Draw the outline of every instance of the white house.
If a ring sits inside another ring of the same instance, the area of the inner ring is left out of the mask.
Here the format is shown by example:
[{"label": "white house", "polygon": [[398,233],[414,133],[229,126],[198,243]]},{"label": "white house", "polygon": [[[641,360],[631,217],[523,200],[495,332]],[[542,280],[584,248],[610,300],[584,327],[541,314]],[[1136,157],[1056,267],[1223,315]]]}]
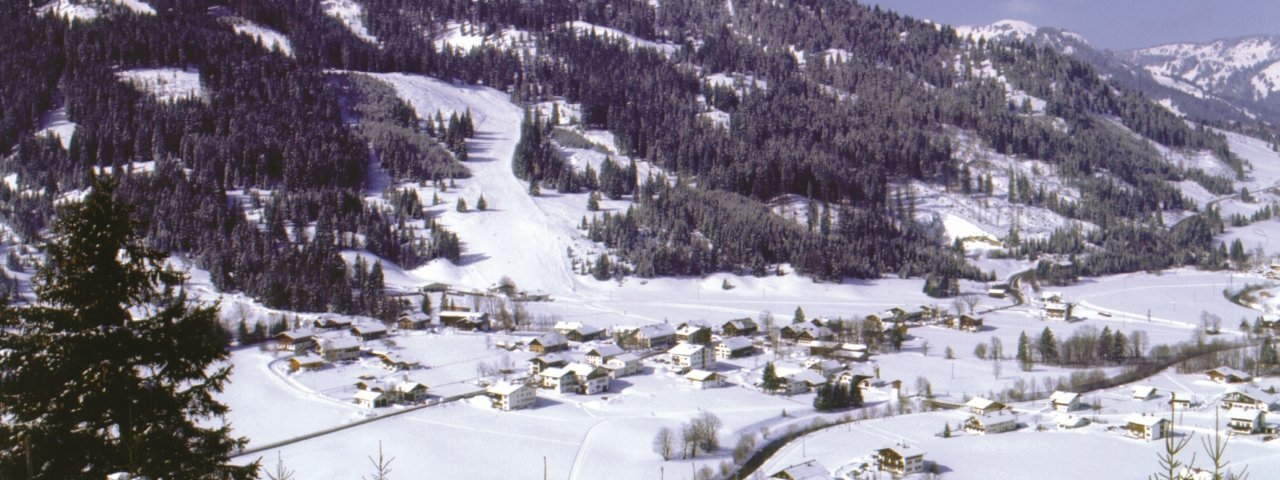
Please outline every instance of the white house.
[{"label": "white house", "polygon": [[811,357],[804,362],[805,368],[816,372],[826,377],[832,376],[844,370],[844,366],[839,362],[835,360],[816,358],[818,357]]},{"label": "white house", "polygon": [[998,412],[1003,410],[1007,407],[1003,403],[992,400],[979,397],[976,397],[969,400],[965,405],[972,413],[980,415],[988,414]]},{"label": "white house", "polygon": [[635,374],[640,372],[642,368],[640,356],[632,353],[624,353],[608,359],[604,366],[609,372],[611,378],[619,378]]},{"label": "white house", "polygon": [[579,363],[571,363],[564,369],[572,373],[575,382],[577,386],[577,393],[587,395],[609,391],[610,387],[610,381],[609,372],[603,367]]},{"label": "white house", "polygon": [[751,354],[755,351],[755,347],[752,341],[745,337],[729,337],[720,341],[715,344],[715,353],[717,359],[722,360],[747,356]]},{"label": "white house", "polygon": [[1248,409],[1259,410],[1265,412],[1270,412],[1278,406],[1276,396],[1256,389],[1245,387],[1234,387],[1222,397],[1222,408],[1227,409]]},{"label": "white house", "polygon": [[538,379],[540,387],[552,390],[558,393],[565,393],[574,391],[577,386],[576,378],[572,372],[568,370],[567,367],[553,367],[542,370],[538,375]]},{"label": "white house", "polygon": [[999,433],[1015,430],[1018,425],[1017,416],[1011,412],[1001,411],[993,414],[983,415],[970,415],[964,421],[962,426],[965,431],[976,434]]},{"label": "white house", "polygon": [[411,403],[417,403],[422,401],[428,397],[428,390],[427,386],[420,383],[407,380],[396,384],[393,388],[395,395],[400,402]]},{"label": "white house", "polygon": [[716,372],[704,370],[699,370],[695,369],[686,374],[685,378],[695,386],[703,389],[712,388],[716,388],[724,385],[723,377]]},{"label": "white house", "polygon": [[374,408],[385,407],[388,402],[386,397],[382,392],[371,390],[358,390],[355,395],[355,400],[356,404],[362,407],[371,409]]},{"label": "white house", "polygon": [[1084,417],[1075,415],[1062,414],[1055,417],[1055,423],[1059,429],[1069,429],[1081,427],[1089,423],[1088,419]]},{"label": "white house", "polygon": [[319,343],[320,347],[320,352],[326,360],[332,362],[352,360],[360,357],[360,343],[356,338],[350,337],[340,337],[336,338],[328,339]]},{"label": "white house", "polygon": [[1228,415],[1228,426],[1234,432],[1244,434],[1252,434],[1261,432],[1265,424],[1265,412],[1255,409],[1241,409],[1237,408],[1229,410]]},{"label": "white house", "polygon": [[1143,385],[1139,385],[1134,387],[1132,391],[1132,398],[1143,401],[1151,399],[1155,397],[1157,393],[1157,389],[1155,387]]},{"label": "white house", "polygon": [[711,370],[715,368],[716,362],[713,355],[705,346],[691,343],[680,343],[668,351],[671,357],[672,364],[678,367],[684,367],[698,369]]},{"label": "white house", "polygon": [[1157,440],[1163,438],[1167,434],[1169,426],[1169,420],[1159,416],[1140,414],[1133,414],[1125,418],[1126,425],[1129,435],[1138,438],[1148,440]]},{"label": "white house", "polygon": [[595,347],[588,351],[586,358],[588,364],[596,366],[604,366],[609,359],[624,353],[623,349],[617,345],[611,344],[606,344]]},{"label": "white house", "polygon": [[1252,377],[1248,374],[1239,370],[1229,367],[1223,366],[1208,371],[1206,374],[1212,380],[1219,383],[1242,383],[1250,381]]},{"label": "white house", "polygon": [[924,472],[925,467],[923,458],[925,453],[917,448],[904,445],[895,445],[895,446],[878,450],[874,455],[876,464],[878,470],[889,472],[896,476],[903,476]]},{"label": "white house", "polygon": [[1076,409],[1081,406],[1081,395],[1073,392],[1056,391],[1049,397],[1049,405],[1053,410],[1061,412],[1068,412]]},{"label": "white house", "polygon": [[490,387],[486,390],[486,394],[491,398],[493,408],[499,409],[505,411],[516,410],[526,408],[533,406],[536,400],[536,391],[533,387],[520,383],[515,384],[497,384]]}]

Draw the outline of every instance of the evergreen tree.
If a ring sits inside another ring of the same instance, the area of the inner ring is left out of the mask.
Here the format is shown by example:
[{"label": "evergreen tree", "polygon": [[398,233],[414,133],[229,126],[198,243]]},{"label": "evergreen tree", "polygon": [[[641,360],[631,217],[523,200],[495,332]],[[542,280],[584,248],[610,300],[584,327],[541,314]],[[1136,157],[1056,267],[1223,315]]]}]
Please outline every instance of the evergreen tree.
[{"label": "evergreen tree", "polygon": [[794,313],[793,320],[793,324],[799,324],[804,323],[806,319],[805,314],[802,308],[798,306]]},{"label": "evergreen tree", "polygon": [[432,303],[429,294],[424,293],[422,302],[421,303],[421,312],[428,315],[431,315],[432,307]]},{"label": "evergreen tree", "polygon": [[1047,364],[1056,364],[1058,360],[1058,346],[1056,338],[1050,329],[1046,327],[1041,334],[1039,342],[1039,350],[1042,361]]},{"label": "evergreen tree", "polygon": [[487,208],[487,202],[483,194],[481,194],[478,199],[476,205],[477,210],[481,211],[485,211]]},{"label": "evergreen tree", "polygon": [[604,280],[610,278],[612,275],[612,269],[607,253],[602,253],[598,258],[592,270],[592,276],[598,280]]},{"label": "evergreen tree", "polygon": [[[121,471],[158,479],[255,479],[257,464],[241,467],[227,464],[229,454],[247,442],[230,436],[229,427],[206,427],[208,421],[225,415],[227,408],[212,398],[226,383],[230,367],[213,365],[227,358],[215,306],[190,307],[177,287],[184,280],[181,274],[163,267],[166,255],[143,245],[129,208],[113,198],[113,184],[97,181],[83,201],[65,206],[53,229],[52,241],[46,246],[47,261],[35,278],[36,305],[0,311],[0,350],[7,353],[0,357],[0,418],[0,477],[45,479],[98,478]],[[151,315],[142,319],[134,316],[144,310]]]},{"label": "evergreen tree", "polygon": [[600,207],[599,202],[599,197],[598,193],[594,192],[590,192],[588,196],[587,205],[588,211],[599,211]]},{"label": "evergreen tree", "polygon": [[762,388],[768,393],[772,394],[780,387],[782,379],[778,377],[774,364],[772,362],[768,362],[764,368],[762,376]]},{"label": "evergreen tree", "polygon": [[468,210],[467,204],[464,198],[459,197],[456,203],[456,211],[466,213]]},{"label": "evergreen tree", "polygon": [[1265,365],[1275,365],[1280,363],[1280,358],[1278,358],[1277,351],[1270,336],[1263,338],[1263,342],[1259,350],[1259,363]]},{"label": "evergreen tree", "polygon": [[1020,366],[1023,371],[1031,371],[1034,365],[1034,360],[1032,357],[1031,349],[1028,336],[1024,330],[1019,337],[1017,345],[1017,360]]}]

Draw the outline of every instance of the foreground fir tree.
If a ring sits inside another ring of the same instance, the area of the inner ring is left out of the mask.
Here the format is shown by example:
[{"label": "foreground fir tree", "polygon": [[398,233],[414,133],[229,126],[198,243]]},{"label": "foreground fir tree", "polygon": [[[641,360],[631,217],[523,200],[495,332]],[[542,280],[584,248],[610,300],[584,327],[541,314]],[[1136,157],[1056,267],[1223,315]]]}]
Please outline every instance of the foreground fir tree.
[{"label": "foreground fir tree", "polygon": [[175,288],[182,283],[182,275],[163,266],[166,255],[143,245],[129,208],[113,198],[114,185],[99,180],[83,201],[64,206],[46,249],[47,260],[34,279],[37,301],[30,306],[6,307],[0,314],[0,457],[0,479],[99,479],[118,471],[155,479],[247,479],[256,477],[257,464],[243,467],[227,465],[229,454],[247,441],[231,437],[229,428],[218,421],[229,409],[214,399],[227,380],[230,369],[221,363],[227,356],[215,306],[191,307]]}]

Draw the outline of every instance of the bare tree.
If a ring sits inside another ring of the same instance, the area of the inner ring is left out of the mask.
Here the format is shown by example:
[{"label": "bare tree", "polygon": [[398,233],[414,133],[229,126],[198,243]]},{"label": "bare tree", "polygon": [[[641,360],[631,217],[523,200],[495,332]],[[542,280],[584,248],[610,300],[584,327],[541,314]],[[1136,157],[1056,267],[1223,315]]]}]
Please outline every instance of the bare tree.
[{"label": "bare tree", "polygon": [[704,452],[711,453],[719,448],[719,440],[718,435],[719,429],[723,426],[723,422],[716,416],[709,412],[704,412],[694,419],[691,423],[697,432],[697,439],[700,446]]},{"label": "bare tree", "polygon": [[1175,434],[1172,418],[1175,418],[1173,402],[1170,401],[1170,427],[1164,439],[1164,450],[1157,455],[1160,471],[1149,478],[1153,480],[1179,480],[1183,478],[1181,474],[1183,463],[1178,456],[1191,440],[1191,434],[1179,440]]},{"label": "bare tree", "polygon": [[974,315],[977,307],[982,302],[982,297],[975,293],[968,293],[961,296],[960,299],[967,308],[970,315]]},{"label": "bare tree", "polygon": [[395,459],[394,457],[389,459],[384,457],[381,440],[379,443],[379,455],[376,461],[372,456],[368,457],[374,468],[374,476],[367,480],[389,480],[389,475],[391,472],[390,465]]},{"label": "bare tree", "polygon": [[274,472],[265,472],[269,480],[294,480],[294,472],[286,468],[280,453],[277,451],[277,462]]},{"label": "bare tree", "polygon": [[675,434],[669,427],[663,427],[658,430],[653,439],[653,450],[660,455],[664,461],[670,460],[675,455]]},{"label": "bare tree", "polygon": [[1228,468],[1231,462],[1224,459],[1231,435],[1223,435],[1220,429],[1219,409],[1215,409],[1215,417],[1214,430],[1212,438],[1202,437],[1201,442],[1212,466],[1212,480],[1246,480],[1248,476],[1247,467],[1238,474],[1233,473]]}]

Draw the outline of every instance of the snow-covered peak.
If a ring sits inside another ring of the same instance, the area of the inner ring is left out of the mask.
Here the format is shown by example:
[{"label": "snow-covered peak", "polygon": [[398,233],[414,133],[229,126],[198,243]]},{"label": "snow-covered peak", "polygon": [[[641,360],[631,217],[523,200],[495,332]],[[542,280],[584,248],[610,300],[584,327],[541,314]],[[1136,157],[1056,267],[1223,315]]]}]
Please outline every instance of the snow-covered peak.
[{"label": "snow-covered peak", "polygon": [[1242,38],[1218,40],[1206,43],[1175,43],[1124,52],[1129,60],[1157,76],[1173,78],[1195,85],[1203,89],[1220,89],[1235,84],[1242,84],[1239,94],[1253,94],[1259,97],[1265,97],[1280,89],[1280,37],[1268,36],[1251,36]]},{"label": "snow-covered peak", "polygon": [[363,6],[353,0],[322,0],[321,6],[325,14],[339,21],[344,25],[359,39],[372,44],[377,44],[379,40],[367,31],[365,23],[365,14]]},{"label": "snow-covered peak", "polygon": [[1006,19],[983,26],[959,26],[955,28],[961,39],[971,36],[975,40],[984,39],[988,40],[1009,38],[1024,39],[1033,37],[1039,28],[1025,21]]}]

